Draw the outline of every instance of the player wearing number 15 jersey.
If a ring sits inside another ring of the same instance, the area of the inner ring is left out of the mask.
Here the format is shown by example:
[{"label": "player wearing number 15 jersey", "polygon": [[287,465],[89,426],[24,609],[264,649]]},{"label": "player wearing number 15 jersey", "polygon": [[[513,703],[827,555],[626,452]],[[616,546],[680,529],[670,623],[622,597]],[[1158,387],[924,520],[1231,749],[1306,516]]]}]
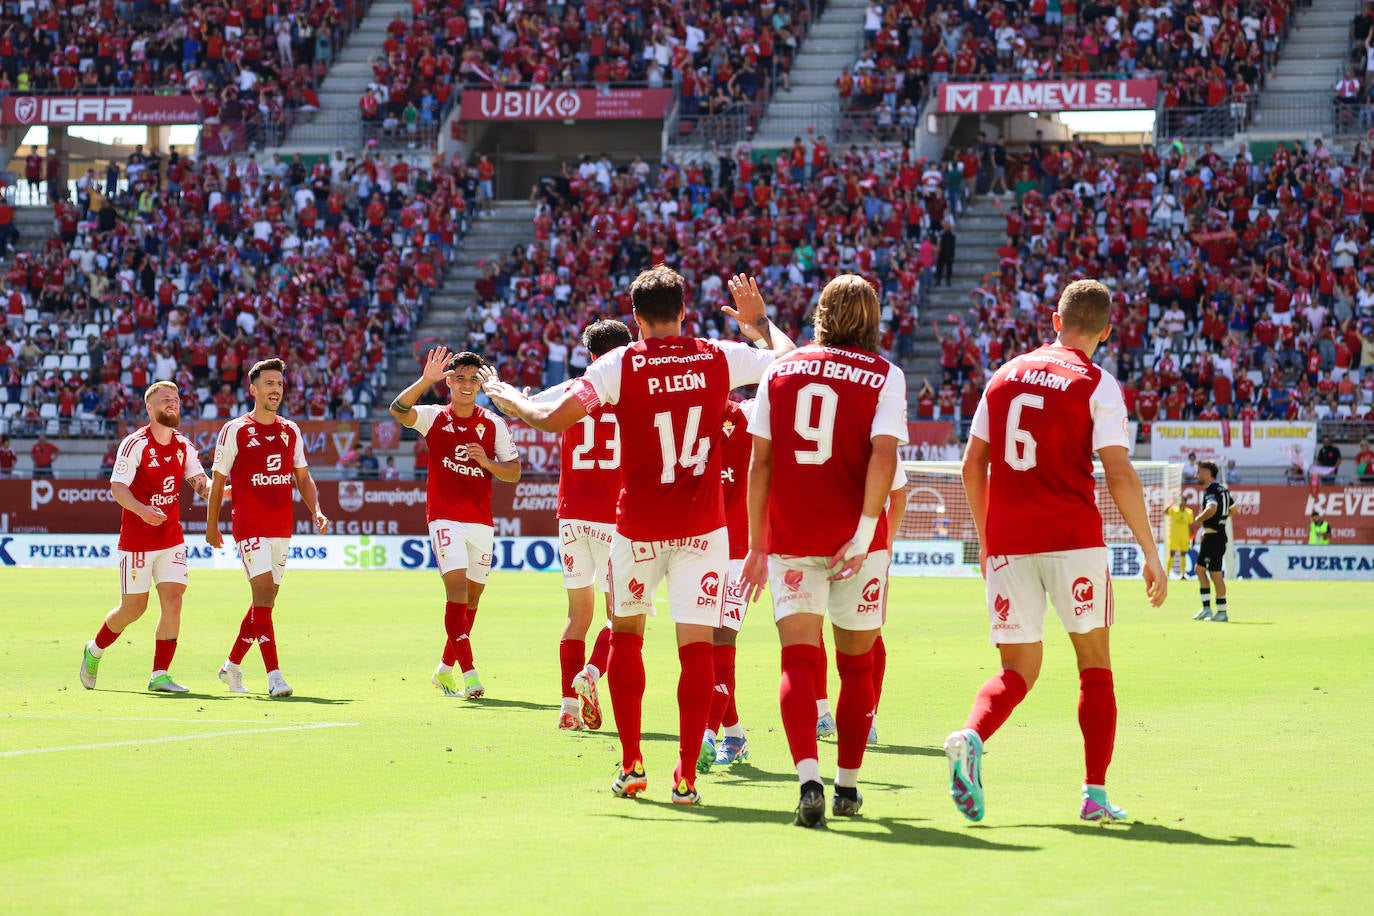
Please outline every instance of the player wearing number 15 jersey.
[{"label": "player wearing number 15 jersey", "polygon": [[[609,553],[614,531],[616,507],[621,486],[621,442],[616,407],[603,404],[562,433],[560,444],[560,473],[557,511],[564,582],[568,597],[568,618],[559,644],[561,704],[557,725],[560,730],[599,729],[602,722],[597,685],[608,664],[611,631],[609,622],[598,633],[590,659],[586,657],[585,637],[594,617],[597,590],[610,595]],[[631,343],[630,330],[620,321],[608,318],[589,325],[583,332],[583,344],[594,358]],[[576,380],[570,380],[544,391],[533,400],[544,402],[559,399]]]},{"label": "player wearing number 15 jersey", "polygon": [[833,811],[837,815],[857,815],[862,802],[856,785],[875,705],[873,648],[883,621],[889,561],[885,508],[895,478],[898,446],[907,442],[905,373],[876,354],[882,311],[876,291],[862,276],[844,275],[831,280],[821,294],[815,314],[816,343],[779,359],[764,376],[750,428],[755,440],[749,480],[749,550],[742,575],[751,601],[766,581],[771,592],[781,647],[780,711],[801,786],[796,824],[812,828],[824,819],[824,795],[818,765],[816,706],[825,678],[825,661],[821,643],[824,616],[831,616],[841,690],[836,710],[838,761]]},{"label": "player wearing number 15 jersey", "polygon": [[980,540],[992,642],[1000,651],[1002,670],[980,688],[964,728],[947,737],[951,794],[959,811],[975,822],[985,815],[980,763],[984,742],[1002,726],[1039,677],[1043,654],[1043,632],[1047,593],[1075,647],[1080,677],[1078,716],[1084,743],[1085,772],[1080,817],[1088,821],[1123,820],[1127,814],[1106,799],[1105,776],[1112,756],[1117,713],[1107,636],[1113,619],[1113,598],[1093,471],[1093,452],[1100,457],[1109,490],[1145,557],[1144,575],[1149,601],[1157,608],[1165,598],[1167,581],[1157,553],[1140,482],[1130,462],[1126,410],[1117,380],[1090,361],[1094,351],[1110,334],[1111,295],[1105,286],[1093,280],[1079,280],[1065,287],[1053,318],[1057,341],[1007,362],[988,383],[974,416],[963,465],[963,480]]},{"label": "player wearing number 15 jersey", "polygon": [[181,400],[175,383],[159,380],[144,393],[149,424],[126,437],[120,445],[111,478],[111,495],[123,510],[118,544],[121,581],[121,604],[109,612],[97,636],[86,645],[79,677],[85,689],[94,689],[100,658],[128,625],[140,618],[147,608],[149,588],[156,583],[160,606],[149,691],[179,693],[187,690],[171,680],[168,670],[176,649],[182,602],[187,583],[187,566],[180,512],[180,486],[185,479],[202,498],[210,491],[194,445],[178,432]]},{"label": "player wearing number 15 jersey", "polygon": [[[697,804],[695,762],[709,712],[714,673],[712,639],[726,585],[728,557],[718,442],[730,389],[757,382],[775,355],[742,344],[681,337],[685,293],[681,276],[662,265],[641,273],[631,286],[631,297],[642,340],[597,359],[582,379],[557,401],[537,405],[508,385],[492,380],[486,389],[499,408],[541,429],[561,432],[603,405],[616,405],[621,432],[623,479],[611,552],[613,627],[609,664],[612,706],[622,746],[621,766],[611,792],[632,798],[648,786],[640,747],[642,702],[644,692],[643,633],[657,587],[667,577],[670,613],[675,623],[681,669],[677,694],[679,702],[679,756],[673,779],[673,803]],[[739,309],[725,308],[738,320],[745,335],[783,352],[793,346],[768,320],[756,285],[740,276],[729,283]]]},{"label": "player wearing number 15 jersey", "polygon": [[327,530],[328,520],[319,509],[318,492],[307,465],[301,432],[295,423],[278,415],[285,389],[284,361],[273,358],[256,362],[249,371],[250,392],[254,400],[253,411],[224,425],[217,440],[213,467],[214,479],[207,514],[206,542],[217,549],[223,543],[218,521],[226,483],[232,487],[232,534],[250,585],[251,604],[242,621],[239,633],[218,675],[232,693],[247,693],[240,664],[254,644],[258,645],[266,671],[269,697],[291,697],[292,691],[280,671],[277,643],[272,614],[285,569],[293,526],[293,490],[298,488],[320,534]]}]

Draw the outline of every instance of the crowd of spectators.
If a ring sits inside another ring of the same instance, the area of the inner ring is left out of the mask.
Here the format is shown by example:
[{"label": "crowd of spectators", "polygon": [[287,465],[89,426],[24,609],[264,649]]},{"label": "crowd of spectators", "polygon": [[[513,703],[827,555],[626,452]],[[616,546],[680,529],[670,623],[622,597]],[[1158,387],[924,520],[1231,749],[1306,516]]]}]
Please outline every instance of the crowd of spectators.
[{"label": "crowd of spectators", "polygon": [[371,62],[373,80],[359,102],[363,120],[390,136],[426,139],[443,120],[462,87],[479,88],[518,86],[545,88],[567,86],[677,88],[686,122],[740,105],[759,106],[788,84],[788,71],[812,18],[824,9],[824,0],[752,0],[736,3],[707,0],[664,0],[654,3],[590,0],[586,3],[547,2],[500,4],[486,0],[462,7],[438,0],[413,0],[410,21],[398,16],[388,25],[386,42]]},{"label": "crowd of spectators", "polygon": [[298,0],[288,6],[267,0],[174,0],[170,4],[148,0],[100,0],[83,4],[35,0],[20,4],[6,4],[0,15],[0,94],[82,93],[87,94],[164,93],[190,92],[202,102],[205,124],[244,124],[250,140],[263,140],[280,131],[299,112],[319,108],[316,91],[341,43],[365,11],[366,3],[355,0]]},{"label": "crowd of spectators", "polygon": [[0,277],[0,403],[11,434],[104,435],[116,421],[142,418],[141,392],[153,379],[177,380],[186,418],[228,419],[248,406],[246,370],[258,359],[277,355],[288,362],[287,415],[305,420],[361,416],[379,394],[388,348],[408,340],[464,234],[479,193],[475,174],[464,161],[355,158],[338,153],[309,167],[299,158],[261,162],[254,156],[193,160],[174,151],[155,160],[136,151],[107,183],[92,172],[77,181],[78,197],[54,204],[54,232],[37,252],[17,254]]},{"label": "crowd of spectators", "polygon": [[841,104],[855,112],[871,112],[878,129],[915,125],[921,102],[931,84],[949,81],[1072,78],[1093,74],[1158,79],[1164,84],[1164,106],[1170,109],[1227,107],[1240,125],[1248,116],[1253,94],[1261,88],[1289,30],[1292,0],[1144,0],[1138,3],[1114,3],[1091,0],[1032,0],[1026,3],[983,2],[963,4],[870,0],[865,11],[864,46],[856,63],[841,74],[836,83]]}]

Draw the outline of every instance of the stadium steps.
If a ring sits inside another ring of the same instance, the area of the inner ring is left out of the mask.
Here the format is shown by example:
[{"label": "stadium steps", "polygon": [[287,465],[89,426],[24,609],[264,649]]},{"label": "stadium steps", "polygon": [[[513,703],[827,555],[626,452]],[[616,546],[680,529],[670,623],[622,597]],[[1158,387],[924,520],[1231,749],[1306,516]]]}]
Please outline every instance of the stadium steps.
[{"label": "stadium steps", "polygon": [[1282,51],[1278,62],[1261,93],[1252,132],[1266,130],[1266,121],[1272,121],[1274,130],[1282,130],[1282,111],[1311,109],[1316,95],[1324,106],[1334,94],[1334,85],[1340,79],[1350,46],[1349,29],[1359,6],[1350,0],[1313,0],[1312,6],[1296,10],[1296,25]]},{"label": "stadium steps", "polygon": [[[443,287],[432,296],[430,306],[414,335],[416,341],[432,338],[455,349],[464,349],[469,315],[476,307],[474,284],[481,275],[480,262],[503,260],[515,246],[528,244],[532,240],[534,209],[526,200],[498,200],[493,203],[492,216],[476,219],[465,240],[465,247],[457,253],[445,275]],[[415,366],[407,352],[390,361],[388,372],[388,386],[397,390],[414,380]]]},{"label": "stadium steps", "polygon": [[41,250],[54,231],[54,220],[52,208],[46,205],[16,207],[14,225],[20,236],[15,247],[16,251],[34,253]]},{"label": "stadium steps", "polygon": [[767,113],[759,125],[753,143],[755,147],[764,149],[791,145],[793,138],[804,130],[803,125],[813,127],[816,136],[835,137],[838,109],[835,82],[844,68],[850,66],[857,60],[862,46],[865,0],[830,0],[826,11],[809,32],[789,74],[791,90],[777,90]]}]

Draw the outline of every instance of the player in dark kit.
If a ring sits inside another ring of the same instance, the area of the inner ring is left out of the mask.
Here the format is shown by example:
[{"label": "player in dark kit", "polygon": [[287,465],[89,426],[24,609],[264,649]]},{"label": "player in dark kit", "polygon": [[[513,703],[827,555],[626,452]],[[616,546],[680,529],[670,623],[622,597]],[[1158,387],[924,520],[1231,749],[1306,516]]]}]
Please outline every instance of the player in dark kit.
[{"label": "player in dark kit", "polygon": [[[1228,543],[1226,522],[1232,506],[1230,491],[1219,482],[1219,466],[1213,461],[1198,462],[1197,472],[1198,482],[1204,486],[1201,508],[1192,526],[1194,532],[1200,527],[1202,531],[1196,564],[1202,606],[1193,619],[1228,623],[1227,592],[1224,577],[1224,561]],[[1211,600],[1213,589],[1216,595],[1216,609],[1214,614]]]}]

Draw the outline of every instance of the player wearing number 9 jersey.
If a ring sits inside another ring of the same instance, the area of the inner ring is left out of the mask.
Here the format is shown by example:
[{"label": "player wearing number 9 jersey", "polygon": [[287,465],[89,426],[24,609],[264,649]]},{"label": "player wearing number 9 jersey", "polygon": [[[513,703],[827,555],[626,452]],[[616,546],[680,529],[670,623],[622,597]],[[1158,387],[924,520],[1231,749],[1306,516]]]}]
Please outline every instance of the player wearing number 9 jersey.
[{"label": "player wearing number 9 jersey", "polygon": [[[603,405],[594,409],[562,433],[560,444],[560,472],[557,510],[564,581],[568,596],[568,618],[559,644],[561,704],[557,727],[564,730],[599,729],[602,720],[596,684],[609,665],[610,623],[599,631],[590,659],[586,655],[585,639],[594,615],[597,590],[607,594],[607,609],[609,618],[609,553],[613,535],[617,502],[621,486],[621,437],[615,406]],[[620,321],[608,319],[589,324],[581,336],[584,345],[595,358],[631,343],[630,330]],[[543,403],[559,399],[576,380],[571,380],[544,391],[533,400]]]},{"label": "player wearing number 9 jersey", "polygon": [[1130,462],[1126,410],[1117,380],[1090,361],[1094,351],[1110,334],[1111,293],[1097,281],[1079,280],[1065,288],[1053,318],[1057,341],[1007,362],[989,381],[974,416],[963,466],[963,480],[980,538],[992,643],[1000,650],[1002,670],[981,687],[964,728],[950,735],[944,746],[950,761],[951,793],[957,808],[972,821],[984,815],[981,764],[983,744],[1004,723],[1038,678],[1043,655],[1043,624],[1049,596],[1075,647],[1080,677],[1078,716],[1084,742],[1085,774],[1080,813],[1083,820],[1123,820],[1127,814],[1106,799],[1105,776],[1113,751],[1117,710],[1109,652],[1109,628],[1113,620],[1113,598],[1093,471],[1093,452],[1099,455],[1111,494],[1144,555],[1147,596],[1155,607],[1164,601],[1167,584],[1154,542],[1140,482]]},{"label": "player wearing number 9 jersey", "polygon": [[838,761],[833,812],[837,815],[857,815],[862,802],[856,785],[875,705],[872,650],[883,621],[889,553],[884,509],[896,475],[898,446],[907,442],[905,373],[876,354],[882,309],[876,292],[863,277],[843,274],[823,289],[815,314],[816,343],[779,359],[764,376],[750,428],[755,440],[749,480],[749,550],[743,573],[750,599],[768,581],[781,645],[780,711],[801,786],[796,824],[812,828],[824,819],[824,795],[819,773],[816,711],[826,677],[821,639],[825,614],[831,616],[841,690],[836,710]]},{"label": "player wearing number 9 jersey", "polygon": [[[735,386],[756,384],[776,354],[739,344],[681,337],[685,293],[681,276],[662,265],[641,273],[631,286],[631,297],[642,340],[604,355],[557,401],[537,405],[508,385],[491,379],[485,390],[503,411],[544,430],[562,432],[602,405],[616,405],[621,435],[623,478],[611,555],[613,626],[609,664],[612,705],[622,747],[621,766],[611,792],[620,797],[633,797],[648,786],[640,748],[642,701],[644,692],[643,633],[658,585],[666,576],[671,615],[675,623],[681,669],[679,684],[679,756],[673,779],[673,803],[697,804],[695,764],[710,705],[714,673],[712,639],[726,585],[728,556],[718,443],[729,393]],[[756,284],[740,275],[729,282],[738,309],[727,308],[747,337],[779,352],[792,349],[792,343],[768,321]]]}]

